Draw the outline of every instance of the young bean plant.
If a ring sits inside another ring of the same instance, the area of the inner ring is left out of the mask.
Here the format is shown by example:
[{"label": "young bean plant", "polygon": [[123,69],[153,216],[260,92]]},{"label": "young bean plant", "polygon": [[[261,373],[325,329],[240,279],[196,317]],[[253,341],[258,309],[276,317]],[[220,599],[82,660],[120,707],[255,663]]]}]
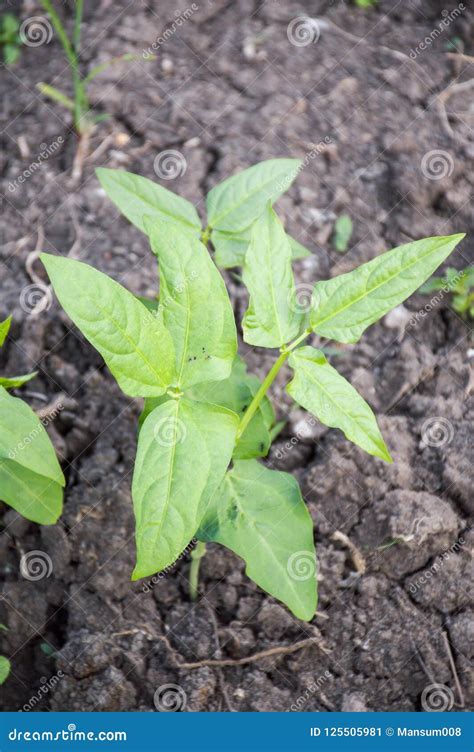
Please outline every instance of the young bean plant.
[{"label": "young bean plant", "polygon": [[[312,619],[316,608],[316,566],[312,522],[296,480],[289,474],[271,469],[259,460],[268,454],[276,418],[267,394],[281,368],[287,363],[293,375],[286,389],[293,400],[326,425],[340,429],[350,441],[387,463],[392,460],[370,406],[329,362],[321,350],[304,342],[314,335],[341,343],[357,343],[365,329],[412,294],[450,254],[464,235],[422,239],[386,252],[351,272],[315,284],[310,308],[299,305],[292,267],[292,257],[308,252],[286,234],[271,205],[289,186],[302,167],[298,160],[274,159],[246,169],[213,188],[207,196],[207,224],[203,230],[194,205],[143,177],[120,171],[98,170],[101,186],[130,221],[147,234],[159,267],[159,302],[143,301],[101,272],[77,260],[42,253],[42,258],[57,296],[65,311],[102,356],[125,395],[144,398],[132,486],[136,528],[136,564],[131,579],[146,578],[171,565],[194,538],[199,541],[193,553],[190,575],[191,595],[196,596],[199,563],[207,542],[218,542],[245,559],[247,575],[304,621]],[[237,352],[237,330],[231,303],[218,267],[240,267],[250,298],[242,323],[243,340],[249,345],[278,351],[274,363],[262,382],[248,372]],[[214,260],[206,247],[210,241],[214,249]]]},{"label": "young bean plant", "polygon": [[[34,377],[36,372],[21,376],[11,377],[0,377],[0,500],[6,503],[26,518],[39,524],[50,525],[56,522],[62,511],[63,488],[65,481],[52,444],[42,423],[30,407],[21,399],[11,396],[7,390],[19,387]],[[11,326],[11,317],[0,323],[0,347],[4,342]]]}]

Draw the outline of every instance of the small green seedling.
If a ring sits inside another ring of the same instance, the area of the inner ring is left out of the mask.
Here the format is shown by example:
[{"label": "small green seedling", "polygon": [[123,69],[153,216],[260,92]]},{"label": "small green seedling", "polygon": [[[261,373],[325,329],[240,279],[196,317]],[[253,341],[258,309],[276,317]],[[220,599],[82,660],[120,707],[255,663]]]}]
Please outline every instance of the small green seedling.
[{"label": "small green seedling", "polygon": [[440,292],[452,295],[452,309],[464,317],[469,317],[474,319],[474,266],[472,266],[460,271],[451,267],[447,269],[444,276],[438,277],[434,277],[421,287],[420,292],[423,294],[429,294],[440,291]]},{"label": "small green seedling", "polygon": [[355,5],[360,8],[368,8],[373,7],[377,4],[377,0],[353,0],[355,1]]},{"label": "small green seedling", "polygon": [[4,683],[8,677],[10,673],[11,669],[11,665],[9,660],[5,656],[0,656],[0,685]]},{"label": "small green seedling", "polygon": [[[65,481],[53,447],[43,425],[31,408],[21,399],[11,396],[7,390],[17,388],[34,377],[35,373],[14,377],[0,377],[0,500],[12,507],[27,519],[45,525],[54,524],[60,516],[62,509],[63,488]],[[3,345],[11,324],[11,317],[0,323],[0,346]]]},{"label": "small green seedling", "polygon": [[[293,375],[286,392],[299,404],[326,425],[340,429],[348,439],[375,457],[393,462],[370,407],[349,382],[329,363],[321,349],[303,343],[313,334],[342,343],[356,343],[367,327],[411,295],[455,248],[464,235],[429,238],[413,242],[380,255],[352,272],[314,284],[311,306],[300,305],[292,269],[293,244],[270,204],[299,172],[301,162],[293,160],[269,160],[237,174],[212,189],[207,197],[207,224],[204,231],[193,204],[148,180],[119,171],[98,171],[102,186],[125,215],[149,236],[152,251],[158,259],[160,283],[159,303],[146,305],[110,277],[77,260],[43,254],[42,259],[62,307],[104,359],[123,391],[131,397],[145,397],[131,491],[136,521],[136,565],[131,579],[146,578],[171,565],[195,537],[199,542],[193,552],[190,574],[191,595],[197,595],[198,569],[207,541],[218,542],[245,559],[247,575],[304,621],[312,619],[316,609],[316,566],[312,521],[295,477],[263,465],[258,459],[268,454],[276,419],[267,394],[281,368],[288,363]],[[216,262],[222,266],[243,265],[242,277],[250,296],[242,324],[243,338],[248,345],[279,350],[277,358],[262,382],[248,372],[237,352],[237,332],[232,306]],[[216,250],[214,262],[204,242],[211,240]]]},{"label": "small green seedling", "polygon": [[20,23],[17,17],[11,13],[4,13],[0,15],[0,48],[2,51],[3,60],[6,65],[12,65],[19,59],[21,48],[21,40],[19,32],[20,27]]},{"label": "small green seedling", "polygon": [[332,244],[335,250],[341,253],[343,253],[347,251],[353,230],[353,225],[351,217],[346,214],[342,214],[337,219],[335,223],[332,238]]},{"label": "small green seedling", "polygon": [[107,118],[109,116],[95,114],[91,108],[87,93],[88,84],[98,75],[110,66],[120,62],[137,60],[137,56],[127,53],[113,58],[93,68],[87,75],[83,76],[81,72],[80,50],[81,46],[81,29],[84,0],[75,0],[75,10],[73,31],[70,38],[51,0],[41,0],[41,4],[50,17],[52,24],[62,46],[72,72],[73,95],[72,99],[63,92],[53,86],[43,82],[36,84],[43,95],[57,102],[72,113],[74,126],[79,136],[87,136],[94,128],[97,123]]}]

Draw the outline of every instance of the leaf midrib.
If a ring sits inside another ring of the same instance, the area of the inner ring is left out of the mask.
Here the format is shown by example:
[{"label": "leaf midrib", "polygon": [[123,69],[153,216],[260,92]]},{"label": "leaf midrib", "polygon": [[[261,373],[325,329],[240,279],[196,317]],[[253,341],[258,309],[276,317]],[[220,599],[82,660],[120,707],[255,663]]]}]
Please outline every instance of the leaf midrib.
[{"label": "leaf midrib", "polygon": [[[342,312],[346,310],[370,295],[371,294],[378,289],[389,283],[402,272],[408,270],[410,268],[436,252],[445,243],[440,243],[440,246],[434,250],[432,249],[425,254],[416,258],[415,260],[396,272],[387,279],[369,290],[366,289],[363,294],[352,300],[347,304],[331,314],[313,324],[313,327],[319,326],[336,317]],[[350,327],[349,322],[346,326]],[[316,289],[318,285],[315,285],[315,291]]]}]

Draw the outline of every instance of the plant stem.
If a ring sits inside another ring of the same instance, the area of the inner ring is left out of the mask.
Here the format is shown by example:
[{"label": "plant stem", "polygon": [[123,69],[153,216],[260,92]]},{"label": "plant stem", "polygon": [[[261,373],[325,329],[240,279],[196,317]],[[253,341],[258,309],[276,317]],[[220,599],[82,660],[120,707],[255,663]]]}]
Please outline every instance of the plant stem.
[{"label": "plant stem", "polygon": [[281,349],[281,353],[268,373],[241,419],[237,432],[237,440],[241,437],[260,405],[268,390],[272,384],[280,370],[294,348],[312,333],[312,329],[306,329],[300,336],[291,343]]},{"label": "plant stem", "polygon": [[206,553],[206,544],[200,540],[191,553],[191,562],[189,576],[189,591],[191,600],[196,600],[198,596],[198,583],[200,564],[202,559]]}]

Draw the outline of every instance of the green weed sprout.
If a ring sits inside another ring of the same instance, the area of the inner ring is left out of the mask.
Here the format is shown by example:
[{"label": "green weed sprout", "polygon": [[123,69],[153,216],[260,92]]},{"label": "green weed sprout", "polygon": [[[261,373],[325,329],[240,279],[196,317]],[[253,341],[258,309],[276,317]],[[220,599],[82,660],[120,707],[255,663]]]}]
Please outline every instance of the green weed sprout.
[{"label": "green weed sprout", "polygon": [[20,55],[21,45],[21,40],[19,32],[20,26],[18,18],[13,13],[4,13],[0,15],[0,47],[2,51],[5,65],[13,65],[18,59]]},{"label": "green weed sprout", "polygon": [[107,118],[107,115],[96,115],[91,108],[87,93],[88,84],[98,75],[110,66],[123,61],[132,61],[139,58],[135,55],[127,53],[113,58],[93,68],[84,77],[81,72],[80,56],[81,42],[81,28],[84,4],[83,0],[76,0],[73,30],[70,38],[54,6],[52,0],[40,0],[43,7],[49,16],[55,31],[62,46],[72,72],[73,99],[55,87],[43,82],[36,84],[43,95],[57,102],[71,112],[75,129],[80,136],[84,136],[90,133],[98,122]]},{"label": "green weed sprout", "polygon": [[[317,604],[316,563],[312,521],[295,477],[262,464],[260,459],[268,454],[276,417],[267,394],[283,366],[288,363],[293,375],[286,388],[292,399],[324,424],[341,430],[347,439],[384,462],[393,462],[370,407],[352,385],[329,363],[321,349],[304,343],[312,335],[342,343],[356,343],[366,329],[413,293],[449,255],[464,236],[433,237],[412,242],[382,254],[349,273],[315,283],[311,302],[300,302],[292,268],[292,255],[308,252],[289,238],[272,206],[302,169],[300,160],[274,159],[252,166],[214,187],[206,197],[207,223],[204,228],[193,204],[148,179],[118,170],[97,170],[103,189],[128,219],[147,235],[159,265],[160,288],[159,301],[143,301],[103,273],[77,260],[46,254],[41,256],[60,304],[92,345],[99,351],[125,395],[144,398],[132,486],[136,528],[136,564],[131,579],[146,578],[173,564],[194,538],[199,541],[191,556],[190,587],[192,597],[198,593],[198,570],[207,542],[216,542],[232,550],[246,562],[247,575],[304,621],[313,619]],[[248,373],[245,363],[237,354],[237,330],[232,306],[219,267],[240,266],[250,299],[242,323],[243,340],[249,345],[278,351],[276,359],[263,381]],[[214,246],[214,259],[208,251],[207,242]]]},{"label": "green weed sprout", "polygon": [[451,304],[454,311],[464,317],[469,317],[474,320],[474,266],[472,266],[460,271],[451,267],[447,269],[444,276],[438,277],[434,277],[420,288],[421,294],[429,294],[439,291],[452,295],[452,300]]},{"label": "green weed sprout", "polygon": [[[19,387],[34,377],[36,372],[14,377],[0,377],[0,499],[28,519],[39,524],[50,525],[56,522],[62,511],[63,488],[65,481],[52,444],[43,425],[31,408],[21,399],[11,396],[7,390]],[[11,326],[11,317],[0,323],[0,348],[3,344]],[[0,664],[0,679],[2,674],[2,668]]]}]

